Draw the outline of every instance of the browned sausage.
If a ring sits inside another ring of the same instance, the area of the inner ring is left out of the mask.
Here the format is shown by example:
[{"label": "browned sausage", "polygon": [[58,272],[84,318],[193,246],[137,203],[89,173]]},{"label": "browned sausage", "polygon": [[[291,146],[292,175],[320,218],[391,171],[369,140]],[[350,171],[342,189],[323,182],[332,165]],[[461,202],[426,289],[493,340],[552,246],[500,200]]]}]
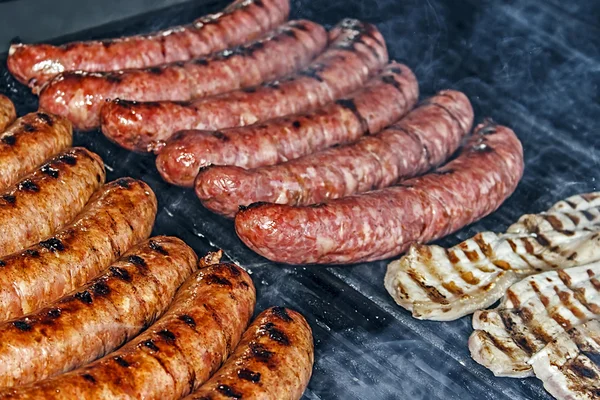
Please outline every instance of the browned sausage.
[{"label": "browned sausage", "polygon": [[259,84],[265,81],[290,74],[295,70],[306,65],[323,50],[327,43],[327,33],[323,27],[310,21],[303,20],[289,22],[257,40],[236,48],[186,62],[178,62],[152,68],[100,73],[96,72],[70,72],[59,75],[48,84],[40,94],[40,108],[69,118],[79,130],[88,130],[99,126],[100,111],[106,100],[117,98],[141,101],[186,101]]},{"label": "browned sausage", "polygon": [[384,66],[388,60],[387,50],[382,36],[375,26],[354,20],[345,20],[334,28],[330,34],[332,41],[326,51],[307,68],[288,78],[263,84],[263,85],[190,102],[153,102],[139,103],[130,101],[116,100],[105,104],[101,112],[102,131],[109,139],[130,150],[143,151],[158,150],[175,132],[186,129],[215,130],[237,126],[243,126],[285,115],[299,113],[322,106],[363,86],[369,76]]},{"label": "browned sausage", "polygon": [[0,133],[0,191],[4,190],[15,183],[19,179],[51,157],[64,150],[72,145],[72,128],[70,123],[66,118],[40,112],[25,115],[20,118],[3,133]]},{"label": "browned sausage", "polygon": [[78,70],[89,71],[113,71],[117,70],[148,67],[178,61],[185,61],[240,44],[257,37],[283,23],[289,14],[289,0],[237,0],[222,12],[205,16],[198,19],[191,25],[174,27],[170,29],[150,34],[98,41],[76,42],[60,46],[54,46],[46,44],[16,44],[10,47],[7,63],[10,72],[21,82],[30,86],[37,93],[46,82],[61,72]]},{"label": "browned sausage", "polygon": [[349,96],[309,113],[279,118],[265,123],[213,132],[194,130],[180,132],[168,142],[157,157],[156,164],[161,176],[168,182],[183,186],[192,186],[199,169],[212,165],[234,165],[245,168],[253,168],[280,163],[306,155],[340,143],[352,142],[362,135],[368,133],[375,133],[399,119],[413,107],[418,98],[418,84],[416,78],[410,69],[404,65],[393,62],[385,68],[381,74],[368,82],[366,86]]},{"label": "browned sausage", "polygon": [[314,359],[314,348],[311,328],[301,314],[281,307],[273,307],[260,314],[245,333],[238,347],[222,368],[196,392],[184,400],[224,400],[228,399],[293,400],[300,399],[310,380]]},{"label": "browned sausage", "polygon": [[488,122],[478,127],[476,133],[467,143],[459,156],[443,167],[425,176],[405,181],[397,186],[334,200],[328,203],[304,207],[270,204],[257,204],[237,214],[235,224],[238,235],[253,250],[271,260],[289,263],[354,263],[388,258],[402,253],[413,243],[425,243],[449,234],[493,212],[513,193],[523,173],[523,153],[521,143],[511,129]]},{"label": "browned sausage", "polygon": [[62,153],[51,160],[33,173],[26,176],[18,183],[0,194],[0,257],[24,248],[38,242],[47,237],[70,221],[82,210],[94,191],[104,183],[105,175],[104,165],[99,156],[84,148],[73,148]]},{"label": "browned sausage", "polygon": [[147,238],[151,233],[157,209],[157,203],[154,193],[144,182],[128,178],[123,178],[105,185],[94,194],[85,208],[72,223],[51,237],[28,249],[0,259],[0,321],[21,316],[34,311],[54,301],[81,286],[104,270],[113,261],[135,244]]},{"label": "browned sausage", "polygon": [[183,284],[165,315],[146,331],[118,350],[84,367],[31,385],[6,390],[0,393],[0,399],[105,399],[147,399],[176,400],[196,389],[212,375],[228,357],[239,341],[252,315],[255,302],[255,290],[249,275],[239,267],[231,264],[220,264],[201,269]]},{"label": "browned sausage", "polygon": [[295,205],[309,205],[389,186],[402,179],[417,176],[445,162],[458,148],[464,137],[470,132],[473,122],[473,109],[468,99],[463,93],[455,91],[442,91],[422,104],[403,119],[376,135],[365,137],[355,143],[317,153],[274,166],[245,170],[238,167],[218,166],[207,168],[201,171],[196,180],[196,193],[205,207],[215,212],[233,217],[239,208],[259,201]]},{"label": "browned sausage", "polygon": [[167,308],[180,285],[197,269],[197,255],[182,240],[171,237],[156,237],[135,246],[104,273],[69,295],[32,314],[0,324],[0,387],[12,387],[33,382],[68,371],[88,363],[108,353],[129,340],[160,317]]},{"label": "browned sausage", "polygon": [[11,100],[7,97],[0,94],[0,133],[4,131],[16,118],[16,111],[14,105]]}]

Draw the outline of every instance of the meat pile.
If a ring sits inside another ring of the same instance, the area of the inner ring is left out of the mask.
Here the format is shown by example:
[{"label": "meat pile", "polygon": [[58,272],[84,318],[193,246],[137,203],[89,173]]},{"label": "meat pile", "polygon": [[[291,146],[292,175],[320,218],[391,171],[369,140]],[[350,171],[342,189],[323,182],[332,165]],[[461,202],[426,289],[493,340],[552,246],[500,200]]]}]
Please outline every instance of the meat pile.
[{"label": "meat pile", "polygon": [[282,307],[266,309],[248,328],[255,307],[256,293],[251,278],[243,269],[233,264],[220,263],[221,253],[211,254],[200,260],[192,249],[177,237],[150,236],[157,212],[157,200],[151,188],[143,181],[123,177],[107,184],[104,164],[99,156],[84,148],[72,147],[72,125],[66,118],[40,111],[17,119],[10,99],[0,98],[0,123],[7,128],[0,135],[0,321],[0,399],[132,399],[231,398],[299,399],[307,386],[312,372],[314,353],[311,328],[300,314]]},{"label": "meat pile", "polygon": [[[237,0],[221,13],[198,19],[192,24],[149,35],[60,46],[15,44],[10,50],[8,65],[13,74],[40,95],[40,108],[66,117],[81,131],[100,127],[107,138],[132,151],[157,153],[156,166],[164,179],[173,184],[193,188],[205,208],[234,219],[237,234],[248,247],[274,261],[299,264],[342,264],[381,259],[402,253],[412,243],[429,241],[448,234],[493,212],[515,190],[523,171],[523,155],[519,140],[511,130],[487,120],[471,134],[474,116],[470,102],[463,93],[446,89],[419,103],[418,81],[408,66],[389,60],[385,39],[373,24],[345,18],[328,31],[315,22],[300,20],[286,22],[291,7],[288,0]],[[459,148],[457,159],[443,166]]]},{"label": "meat pile", "polygon": [[[473,313],[473,333],[469,340],[469,349],[474,360],[491,370],[495,375],[520,378],[534,375],[543,381],[545,388],[558,399],[598,399],[600,394],[600,244],[600,192],[577,195],[559,202],[545,212],[523,216],[504,233],[483,232],[449,249],[436,246],[415,245],[400,259],[389,264],[384,286],[399,305],[411,311],[416,318],[443,321],[453,320]],[[500,299],[498,308],[486,309]]]}]

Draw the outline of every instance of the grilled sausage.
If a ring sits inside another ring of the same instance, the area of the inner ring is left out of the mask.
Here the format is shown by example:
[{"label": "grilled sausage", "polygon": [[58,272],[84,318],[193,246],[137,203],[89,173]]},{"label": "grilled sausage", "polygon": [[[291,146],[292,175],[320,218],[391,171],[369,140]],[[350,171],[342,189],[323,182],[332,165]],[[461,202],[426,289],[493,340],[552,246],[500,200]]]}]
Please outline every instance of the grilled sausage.
[{"label": "grilled sausage", "polygon": [[179,239],[171,237],[155,237],[134,247],[102,274],[73,293],[36,312],[0,325],[0,387],[10,387],[30,383],[71,370],[94,360],[110,352],[136,335],[146,326],[151,325],[167,308],[180,285],[197,269],[197,257],[192,249]]},{"label": "grilled sausage", "polygon": [[237,0],[222,12],[201,17],[189,25],[176,27],[148,35],[143,35],[98,41],[76,42],[58,46],[43,44],[16,44],[11,46],[7,62],[9,71],[21,82],[28,85],[37,93],[47,81],[62,72],[79,70],[96,72],[148,67],[172,62],[189,60],[234,46],[255,38],[271,30],[285,21],[289,13],[289,0]]},{"label": "grilled sausage", "polygon": [[216,166],[202,170],[196,180],[196,192],[205,207],[215,212],[233,217],[239,208],[259,201],[295,205],[309,205],[389,186],[400,180],[419,175],[441,164],[456,151],[465,135],[470,131],[473,121],[473,110],[469,101],[464,94],[454,91],[443,91],[427,101],[396,124],[377,135],[365,137],[353,144],[324,151],[275,166],[246,170],[238,167]]},{"label": "grilled sausage", "polygon": [[104,165],[99,156],[84,148],[73,148],[62,153],[51,160],[0,195],[0,256],[6,255],[36,243],[47,237],[73,219],[84,207],[88,200],[97,188],[104,183],[105,175]]},{"label": "grilled sausage", "polygon": [[292,73],[296,69],[306,65],[323,50],[327,43],[327,34],[324,28],[310,21],[303,20],[289,22],[258,40],[230,50],[225,50],[208,57],[192,60],[184,63],[178,62],[157,67],[104,73],[79,71],[61,74],[50,82],[40,94],[40,108],[69,118],[78,130],[89,130],[99,126],[100,109],[107,99],[117,98],[141,101],[157,101],[162,100],[185,101],[251,86]]},{"label": "grilled sausage", "polygon": [[123,178],[105,185],[94,194],[85,208],[72,223],[53,236],[26,250],[0,259],[0,321],[21,316],[34,311],[78,288],[97,275],[128,249],[150,235],[157,209],[157,203],[154,193],[144,182],[128,178]]},{"label": "grilled sausage", "polygon": [[15,183],[26,174],[42,164],[46,160],[72,145],[72,128],[69,121],[61,117],[40,112],[25,115],[20,118],[3,133],[0,133],[0,190],[4,190]]},{"label": "grilled sausage", "polygon": [[82,368],[27,386],[6,390],[0,393],[0,399],[101,399],[179,399],[195,390],[213,374],[227,358],[240,339],[252,315],[255,302],[255,290],[249,275],[239,267],[231,264],[221,264],[201,269],[183,284],[164,316],[146,331],[115,352]]},{"label": "grilled sausage", "polygon": [[7,97],[0,94],[0,133],[7,129],[9,125],[13,123],[16,118],[16,111],[14,105],[11,100]]},{"label": "grilled sausage", "polygon": [[258,86],[190,102],[153,102],[139,103],[117,99],[104,105],[101,112],[102,131],[109,139],[130,150],[143,151],[158,150],[177,131],[188,129],[215,130],[237,126],[243,126],[285,115],[299,113],[324,105],[361,87],[371,74],[383,67],[389,61],[383,38],[374,26],[354,20],[346,20],[329,32],[332,41],[326,51],[308,67],[291,77]]},{"label": "grilled sausage", "polygon": [[281,307],[273,307],[260,314],[245,333],[240,343],[233,354],[218,372],[196,392],[184,400],[221,400],[232,399],[291,400],[300,399],[310,380],[314,358],[314,348],[311,328],[301,314]]},{"label": "grilled sausage", "polygon": [[271,260],[289,263],[353,263],[383,259],[403,253],[413,242],[424,243],[447,235],[493,212],[515,189],[523,173],[523,153],[521,144],[512,130],[489,121],[477,127],[477,132],[467,143],[459,156],[448,164],[425,176],[405,181],[397,186],[334,200],[328,203],[305,207],[259,203],[237,213],[235,225],[238,236],[253,250]]},{"label": "grilled sausage", "polygon": [[279,118],[266,123],[214,132],[193,130],[180,132],[160,152],[156,161],[158,170],[166,181],[183,186],[192,186],[196,175],[200,169],[212,164],[217,165],[234,165],[246,168],[252,168],[284,162],[340,143],[351,142],[366,133],[375,133],[399,119],[413,107],[418,98],[418,84],[415,76],[409,68],[397,63],[390,63],[379,76],[368,82],[366,86],[347,98],[339,100],[315,111],[306,114]]}]

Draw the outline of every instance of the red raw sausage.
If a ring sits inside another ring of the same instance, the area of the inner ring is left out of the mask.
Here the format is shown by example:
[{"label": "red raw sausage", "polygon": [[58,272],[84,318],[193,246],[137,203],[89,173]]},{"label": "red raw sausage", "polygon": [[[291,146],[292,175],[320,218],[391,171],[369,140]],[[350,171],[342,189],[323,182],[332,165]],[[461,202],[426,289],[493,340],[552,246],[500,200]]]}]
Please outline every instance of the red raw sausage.
[{"label": "red raw sausage", "polygon": [[238,167],[220,166],[210,167],[201,171],[196,180],[196,193],[205,207],[215,212],[233,217],[240,207],[257,202],[266,202],[295,205],[309,205],[389,186],[402,179],[417,176],[445,162],[458,148],[463,138],[470,132],[473,121],[473,110],[468,99],[464,94],[454,91],[443,91],[423,103],[406,117],[377,135],[364,137],[356,143],[328,150],[274,166],[247,170]]},{"label": "red raw sausage", "polygon": [[234,46],[255,38],[271,30],[285,21],[289,13],[289,0],[237,0],[222,12],[201,17],[189,25],[176,27],[147,35],[142,35],[98,41],[76,42],[58,46],[43,44],[16,44],[11,46],[7,62],[9,71],[21,82],[30,86],[37,93],[47,81],[62,72],[79,70],[97,72],[149,67],[172,62],[189,60]]},{"label": "red raw sausage", "polygon": [[40,112],[28,114],[20,118],[3,133],[0,133],[0,190],[4,190],[15,183],[25,175],[53,156],[72,145],[72,125],[66,118]]},{"label": "red raw sausage", "polygon": [[138,334],[145,326],[149,326],[165,312],[180,285],[197,269],[197,255],[182,240],[171,237],[156,237],[135,246],[105,272],[67,296],[32,314],[0,324],[0,387],[13,387],[41,380],[82,366],[112,351]]},{"label": "red raw sausage", "polygon": [[238,235],[254,251],[273,261],[298,264],[314,263],[325,264],[353,263],[383,259],[401,254],[413,243],[425,243],[447,235],[493,212],[513,193],[523,173],[523,153],[521,144],[512,130],[489,121],[478,127],[475,134],[467,143],[459,156],[448,164],[425,176],[405,181],[397,186],[334,200],[328,203],[303,207],[258,203],[237,214],[235,224]]},{"label": "red raw sausage", "polygon": [[99,126],[100,111],[106,100],[117,98],[140,101],[186,101],[256,85],[268,80],[287,75],[297,69],[305,66],[324,49],[327,43],[327,33],[323,27],[310,21],[302,20],[289,22],[255,41],[202,58],[144,69],[126,70],[114,72],[70,72],[59,75],[48,84],[40,94],[40,108],[66,117],[71,120],[77,129],[88,130]]},{"label": "red raw sausage", "polygon": [[195,178],[199,170],[210,165],[234,165],[245,168],[252,168],[280,163],[341,143],[352,142],[365,133],[375,133],[394,122],[407,113],[414,105],[418,98],[418,84],[416,78],[410,69],[404,65],[393,62],[386,67],[381,74],[368,82],[366,86],[346,98],[337,101],[317,110],[304,114],[284,117],[259,124],[213,132],[194,130],[181,132],[171,139],[158,155],[156,164],[161,175],[166,181],[183,186],[192,186]]},{"label": "red raw sausage", "polygon": [[220,264],[201,269],[183,284],[170,307],[160,320],[120,349],[84,367],[31,385],[9,389],[0,393],[0,399],[58,399],[62,400],[99,399],[148,399],[177,400],[195,390],[213,374],[229,356],[239,341],[252,315],[255,303],[255,290],[249,275],[240,268],[232,264]]},{"label": "red raw sausage", "polygon": [[14,105],[11,100],[7,97],[0,94],[0,133],[4,131],[16,118],[16,111]]},{"label": "red raw sausage", "polygon": [[314,359],[314,348],[311,328],[300,313],[280,307],[273,307],[260,314],[245,333],[235,351],[222,368],[196,392],[184,400],[225,400],[229,399],[296,400],[300,399],[310,380]]},{"label": "red raw sausage", "polygon": [[54,301],[81,286],[100,273],[127,250],[150,235],[157,210],[157,200],[149,186],[143,182],[129,178],[122,178],[105,185],[96,191],[85,208],[72,223],[45,240],[23,251],[0,259],[0,321],[21,316],[34,311]]},{"label": "red raw sausage", "polygon": [[237,126],[243,126],[285,115],[299,113],[322,106],[363,86],[369,76],[383,67],[388,61],[387,50],[382,36],[375,26],[354,20],[344,20],[329,33],[332,41],[327,49],[310,66],[291,77],[258,86],[190,102],[153,102],[139,103],[130,101],[116,100],[105,104],[101,112],[102,131],[109,139],[130,150],[143,151],[159,150],[175,132],[186,129],[215,130]]},{"label": "red raw sausage", "polygon": [[6,191],[0,194],[0,257],[22,249],[50,236],[53,232],[59,229],[73,219],[83,208],[94,192],[104,183],[105,175],[104,164],[98,155],[84,148],[79,147],[68,150],[57,156],[31,174],[27,175],[18,183]]}]

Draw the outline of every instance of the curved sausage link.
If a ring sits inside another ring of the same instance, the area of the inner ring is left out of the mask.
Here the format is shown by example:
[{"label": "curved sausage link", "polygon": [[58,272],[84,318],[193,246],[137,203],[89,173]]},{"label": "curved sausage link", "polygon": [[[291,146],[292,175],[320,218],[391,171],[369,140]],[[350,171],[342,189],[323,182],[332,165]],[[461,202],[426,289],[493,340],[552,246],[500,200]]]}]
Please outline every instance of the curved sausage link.
[{"label": "curved sausage link", "polygon": [[424,176],[405,181],[397,186],[334,200],[328,203],[304,207],[258,203],[237,214],[235,224],[238,235],[252,249],[270,260],[295,264],[314,263],[324,264],[353,263],[383,259],[401,254],[413,243],[425,243],[447,235],[493,212],[513,193],[523,173],[523,150],[520,142],[512,130],[489,121],[479,126],[458,157],[438,170]]},{"label": "curved sausage link", "polygon": [[267,202],[300,206],[314,204],[389,186],[401,179],[417,176],[445,162],[458,148],[461,142],[471,129],[473,121],[473,110],[468,99],[464,94],[454,91],[442,91],[419,106],[400,121],[376,135],[365,137],[355,143],[310,155],[275,166],[246,170],[240,168],[215,166],[201,171],[196,181],[196,192],[204,206],[215,212],[233,217],[240,207],[257,202]]},{"label": "curved sausage link", "polygon": [[71,124],[67,119],[54,115],[41,112],[27,114],[20,118],[5,131],[0,134],[0,190],[4,190],[15,183],[21,178],[48,159],[72,145],[72,129]]},{"label": "curved sausage link", "polygon": [[11,100],[7,97],[0,94],[0,134],[6,129],[13,123],[16,118],[16,112],[15,107]]},{"label": "curved sausage link", "polygon": [[229,356],[239,341],[252,315],[255,302],[255,290],[249,275],[239,267],[231,264],[219,264],[202,268],[188,279],[179,290],[173,302],[165,314],[151,327],[118,350],[82,368],[30,385],[7,390],[0,393],[0,399],[94,399],[150,399],[177,400],[195,390],[213,374]]},{"label": "curved sausage link", "polygon": [[51,79],[62,72],[79,70],[97,72],[149,67],[172,62],[188,60],[244,43],[257,37],[271,30],[285,21],[289,13],[289,0],[237,0],[222,12],[201,17],[189,25],[175,27],[150,34],[98,41],[75,42],[59,46],[44,44],[16,44],[11,46],[7,62],[9,71],[21,82],[30,86],[37,93]]},{"label": "curved sausage link", "polygon": [[193,130],[180,132],[168,142],[158,155],[156,162],[158,170],[166,181],[183,186],[192,186],[198,171],[210,165],[233,165],[245,168],[253,168],[281,163],[293,159],[336,145],[354,141],[364,134],[375,133],[396,121],[408,112],[418,100],[418,84],[416,78],[410,69],[404,65],[393,62],[386,67],[380,75],[372,79],[362,88],[348,97],[337,101],[309,113],[284,117],[259,124],[213,132]]},{"label": "curved sausage link", "polygon": [[354,20],[345,20],[329,33],[333,39],[328,48],[310,66],[293,76],[254,87],[189,102],[153,102],[139,103],[130,101],[116,100],[105,104],[101,112],[102,131],[109,139],[130,150],[141,151],[159,150],[175,132],[186,129],[216,130],[238,126],[243,126],[286,115],[300,113],[322,106],[363,86],[369,76],[383,67],[388,61],[387,50],[382,36],[375,26]]},{"label": "curved sausage link", "polygon": [[0,387],[12,387],[33,382],[68,371],[90,362],[110,352],[136,335],[146,326],[151,325],[166,310],[179,287],[197,268],[197,257],[192,249],[179,239],[171,237],[155,237],[132,248],[120,259],[110,266],[108,270],[71,294],[34,313],[21,318],[0,324]]},{"label": "curved sausage link", "polygon": [[83,208],[96,189],[104,183],[105,175],[104,164],[98,155],[84,148],[73,148],[57,156],[31,174],[27,175],[18,183],[6,191],[0,194],[0,256],[6,255],[34,244],[47,237],[73,219]]},{"label": "curved sausage link", "polygon": [[260,314],[245,333],[238,347],[222,368],[196,392],[184,400],[224,400],[228,399],[295,400],[300,399],[310,380],[314,359],[314,348],[311,328],[300,313],[280,307],[273,307]]},{"label": "curved sausage link", "polygon": [[305,66],[324,49],[327,43],[327,33],[323,27],[310,21],[302,20],[289,22],[257,40],[233,49],[220,52],[203,58],[143,69],[129,70],[102,73],[80,72],[63,73],[51,81],[40,94],[40,108],[66,117],[73,122],[76,128],[82,130],[90,130],[100,125],[100,111],[106,100],[116,98],[140,101],[186,101],[256,85],[291,73],[297,69]]},{"label": "curved sausage link", "polygon": [[21,316],[37,310],[81,286],[107,268],[110,263],[119,257],[128,249],[149,236],[152,229],[157,209],[157,202],[154,193],[144,182],[128,178],[123,178],[105,185],[96,192],[84,209],[73,222],[51,237],[28,249],[0,259],[0,321]]}]

